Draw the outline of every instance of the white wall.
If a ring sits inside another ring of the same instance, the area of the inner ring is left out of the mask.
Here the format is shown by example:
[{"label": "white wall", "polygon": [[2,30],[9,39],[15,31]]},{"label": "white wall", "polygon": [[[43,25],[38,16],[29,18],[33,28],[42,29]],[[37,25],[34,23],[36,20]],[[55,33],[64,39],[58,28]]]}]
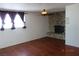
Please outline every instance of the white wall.
[{"label": "white wall", "polygon": [[72,4],[74,5],[67,6],[66,9],[66,37],[65,35],[66,40],[66,44],[69,45],[79,47],[79,4]]},{"label": "white wall", "polygon": [[25,29],[21,29],[21,28],[13,30],[7,29],[9,30],[1,31],[0,32],[0,48],[2,48],[14,45],[25,42],[35,39],[39,38],[44,37],[48,34],[46,34],[48,31],[48,17],[46,16],[41,16],[40,14],[36,13],[29,13],[25,15],[26,23],[27,28]]}]

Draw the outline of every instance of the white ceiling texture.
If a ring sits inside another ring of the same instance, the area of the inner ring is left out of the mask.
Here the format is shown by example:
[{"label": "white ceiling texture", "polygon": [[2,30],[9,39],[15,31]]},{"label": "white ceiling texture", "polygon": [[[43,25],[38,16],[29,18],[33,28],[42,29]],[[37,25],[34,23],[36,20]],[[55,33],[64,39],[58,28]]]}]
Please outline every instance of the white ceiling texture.
[{"label": "white ceiling texture", "polygon": [[49,13],[57,11],[61,11],[65,10],[65,7],[72,4],[73,3],[0,3],[0,10],[9,10],[20,11],[33,12],[39,12],[44,9],[46,9]]}]

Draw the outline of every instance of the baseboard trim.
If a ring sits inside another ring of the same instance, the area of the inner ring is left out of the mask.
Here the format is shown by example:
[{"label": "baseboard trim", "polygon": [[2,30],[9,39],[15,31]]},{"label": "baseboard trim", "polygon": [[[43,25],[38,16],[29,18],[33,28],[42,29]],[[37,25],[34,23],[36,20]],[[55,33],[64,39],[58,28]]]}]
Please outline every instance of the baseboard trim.
[{"label": "baseboard trim", "polygon": [[78,48],[79,50],[79,47],[71,45],[65,44],[67,46],[73,48]]}]

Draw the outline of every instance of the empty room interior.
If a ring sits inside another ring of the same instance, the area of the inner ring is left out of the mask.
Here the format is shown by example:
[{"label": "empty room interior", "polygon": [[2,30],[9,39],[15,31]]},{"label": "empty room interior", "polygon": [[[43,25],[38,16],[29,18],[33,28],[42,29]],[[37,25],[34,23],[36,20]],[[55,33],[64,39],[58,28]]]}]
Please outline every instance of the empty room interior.
[{"label": "empty room interior", "polygon": [[79,56],[79,25],[78,27],[79,23],[79,4],[75,3],[0,3],[0,56]]}]

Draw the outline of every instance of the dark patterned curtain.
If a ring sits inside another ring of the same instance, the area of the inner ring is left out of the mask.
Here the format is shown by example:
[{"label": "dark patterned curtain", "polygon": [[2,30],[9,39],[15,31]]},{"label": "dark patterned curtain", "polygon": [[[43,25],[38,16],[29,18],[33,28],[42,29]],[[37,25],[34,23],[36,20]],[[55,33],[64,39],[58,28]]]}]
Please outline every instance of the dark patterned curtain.
[{"label": "dark patterned curtain", "polygon": [[25,22],[24,19],[24,12],[20,12],[18,13],[22,20],[24,24],[24,27],[22,28],[26,28]]},{"label": "dark patterned curtain", "polygon": [[4,24],[5,14],[6,16],[7,12],[0,12],[1,20],[2,20],[2,24],[1,31],[5,30],[4,29],[4,27],[3,27],[5,23]]},{"label": "dark patterned curtain", "polygon": [[9,12],[9,14],[11,18],[12,24],[12,28],[10,29],[15,29],[14,22],[14,21],[16,14],[15,12]]}]

